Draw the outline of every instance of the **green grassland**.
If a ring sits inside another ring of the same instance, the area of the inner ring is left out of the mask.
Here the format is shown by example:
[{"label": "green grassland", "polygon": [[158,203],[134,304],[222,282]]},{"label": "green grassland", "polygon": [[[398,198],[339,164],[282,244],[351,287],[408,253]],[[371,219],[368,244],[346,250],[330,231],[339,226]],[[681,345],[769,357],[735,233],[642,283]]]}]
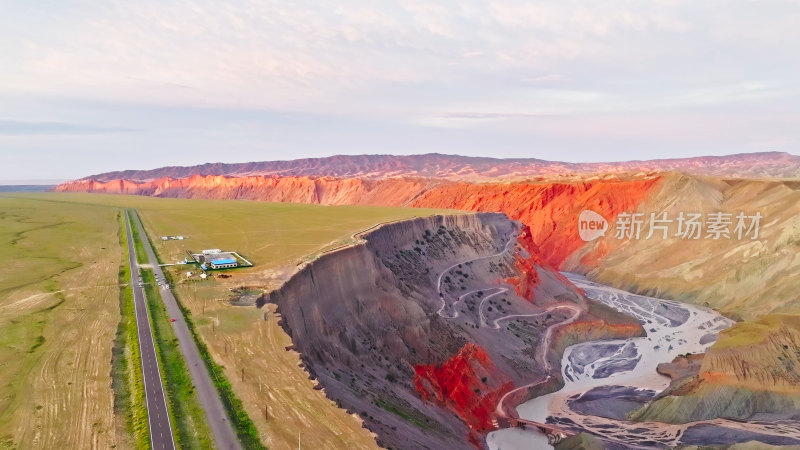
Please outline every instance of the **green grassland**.
[{"label": "green grassland", "polygon": [[120,321],[118,325],[112,352],[112,388],[114,392],[114,410],[116,415],[122,419],[123,434],[130,437],[130,444],[140,450],[149,449],[151,446],[145,394],[140,363],[141,358],[138,337],[132,288],[129,284],[131,277],[128,259],[128,247],[124,213],[120,211],[118,215],[119,223],[119,240],[122,256],[119,272],[120,293],[119,298]]},{"label": "green grassland", "polygon": [[111,387],[111,350],[119,317],[119,301],[118,270],[121,258],[118,236],[119,225],[116,209],[76,204],[31,201],[27,199],[0,196],[0,250],[6,263],[0,273],[0,442],[12,447],[33,448],[36,441],[38,448],[75,448],[123,446],[125,440],[119,436],[113,410],[113,393]]},{"label": "green grassland", "polygon": [[[285,264],[312,253],[348,241],[351,234],[381,222],[442,213],[442,210],[363,206],[333,206],[259,202],[240,200],[193,200],[104,194],[58,193],[32,193],[18,195],[31,199],[88,205],[132,208],[137,210],[154,245],[165,263],[184,258],[186,248],[197,251],[208,248],[220,248],[224,250],[236,250],[257,266]],[[188,238],[183,241],[160,241],[160,235],[182,235]]]},{"label": "green grassland", "polygon": [[[118,285],[120,258],[117,215],[122,208],[136,208],[160,257],[166,262],[182,260],[188,250],[215,248],[234,250],[254,263],[254,267],[226,271],[231,279],[186,280],[183,274],[193,266],[168,267],[168,275],[176,281],[174,290],[194,318],[195,333],[228,381],[249,415],[257,425],[260,441],[275,448],[296,445],[297,431],[302,432],[305,445],[323,447],[374,448],[374,438],[362,428],[360,422],[335,407],[321,392],[313,390],[295,352],[284,350],[292,342],[277,325],[274,313],[268,317],[254,307],[233,307],[227,302],[230,288],[243,285],[269,289],[276,287],[295,267],[298,262],[323,250],[352,242],[352,234],[378,223],[452,211],[356,206],[330,206],[237,201],[166,199],[132,196],[64,193],[13,193],[0,198],[0,234],[16,265],[6,270],[14,275],[0,277],[0,299],[4,292],[22,296],[26,286],[37,286],[35,292],[52,291],[84,285],[86,275],[77,276],[87,257],[100,264],[100,259],[84,250],[108,241],[110,273],[114,301],[104,303],[109,321],[107,344],[97,357],[101,370],[119,376],[120,370],[111,368],[111,347],[116,329],[118,339],[128,328],[120,324],[120,308],[125,309]],[[40,333],[40,316],[16,317],[18,328],[0,338],[14,344],[0,343],[0,358],[7,358],[2,352],[11,346],[18,353],[47,351],[53,343],[46,333]],[[31,391],[23,376],[15,386],[0,387],[0,440],[9,436],[17,444],[29,442],[10,426],[3,427],[5,391]],[[106,446],[137,447],[137,439],[130,434],[136,420],[121,433],[121,415],[131,417],[131,411],[117,411],[116,432]],[[69,285],[47,283],[54,277],[75,271]],[[283,420],[263,421],[264,405]],[[184,235],[184,241],[160,241],[161,235]],[[58,305],[58,295],[52,295],[42,306]],[[22,215],[5,206],[15,205],[28,211]],[[0,360],[0,383],[8,367]],[[40,216],[48,220],[29,221],[30,216]],[[2,307],[5,300],[0,300],[0,327],[2,327]],[[75,394],[72,401],[80,405],[80,395]],[[191,442],[203,446],[204,437]],[[108,395],[114,399],[108,379]],[[20,241],[20,236],[37,238]],[[35,363],[25,370],[35,371]],[[114,410],[109,401],[108,414]],[[63,431],[79,435],[81,431]],[[129,355],[126,365],[134,361]],[[123,408],[130,403],[118,402]]]}]

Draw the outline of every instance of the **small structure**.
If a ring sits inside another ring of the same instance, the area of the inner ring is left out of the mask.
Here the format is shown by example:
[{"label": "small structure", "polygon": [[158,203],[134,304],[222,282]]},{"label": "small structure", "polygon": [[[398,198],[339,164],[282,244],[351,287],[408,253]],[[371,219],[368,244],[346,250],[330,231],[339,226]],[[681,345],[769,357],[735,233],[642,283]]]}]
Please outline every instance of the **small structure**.
[{"label": "small structure", "polygon": [[207,274],[206,273],[202,273],[201,275],[200,273],[200,277],[201,279],[205,279],[207,278]]},{"label": "small structure", "polygon": [[199,253],[195,253],[188,249],[187,252],[191,256],[190,261],[192,260],[196,263],[200,264],[200,268],[204,271],[209,270],[227,269],[241,267],[251,267],[254,265],[235,251],[223,251],[219,249],[206,249]]},{"label": "small structure", "polygon": [[238,266],[236,259],[232,258],[221,258],[217,259],[213,259],[209,262],[212,269],[216,269],[233,268]]}]

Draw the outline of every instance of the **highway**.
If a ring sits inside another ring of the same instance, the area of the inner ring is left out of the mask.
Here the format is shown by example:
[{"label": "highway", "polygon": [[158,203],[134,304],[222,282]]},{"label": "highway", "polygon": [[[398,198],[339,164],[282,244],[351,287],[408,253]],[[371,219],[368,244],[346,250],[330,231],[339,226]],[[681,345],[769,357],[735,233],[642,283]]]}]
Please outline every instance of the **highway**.
[{"label": "highway", "polygon": [[151,329],[149,316],[143,290],[138,280],[140,270],[136,257],[130,222],[126,213],[125,219],[131,277],[131,284],[133,292],[137,329],[141,358],[141,363],[148,416],[149,432],[151,439],[152,448],[156,450],[175,449],[174,439],[171,427],[161,375]]},{"label": "highway", "polygon": [[210,375],[191,334],[176,300],[170,289],[166,287],[166,281],[147,235],[137,214],[132,210],[132,215],[156,278],[163,285],[159,291],[168,313],[175,320],[172,324],[182,353],[190,373],[197,396],[204,411],[217,448],[226,450],[242,448],[227,416],[223,404],[213,383]]}]

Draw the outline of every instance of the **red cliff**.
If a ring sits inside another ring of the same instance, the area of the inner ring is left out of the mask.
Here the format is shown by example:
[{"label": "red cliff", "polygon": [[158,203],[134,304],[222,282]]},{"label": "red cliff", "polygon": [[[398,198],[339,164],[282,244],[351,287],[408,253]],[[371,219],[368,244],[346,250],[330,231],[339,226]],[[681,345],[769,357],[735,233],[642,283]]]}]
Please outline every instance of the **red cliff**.
[{"label": "red cliff", "polygon": [[417,365],[415,369],[414,384],[423,399],[438,402],[446,406],[456,413],[474,430],[485,432],[494,428],[490,416],[501,396],[513,388],[512,382],[496,368],[487,352],[482,348],[472,343],[467,343],[454,355],[440,365]]},{"label": "red cliff", "polygon": [[595,181],[564,184],[560,183],[512,183],[482,184],[454,183],[431,189],[421,195],[410,204],[417,207],[448,208],[472,211],[491,211],[502,212],[512,219],[519,220],[530,227],[532,241],[538,246],[541,259],[558,269],[566,259],[585,244],[579,237],[577,223],[579,214],[587,208],[602,214],[610,223],[620,212],[635,211],[640,203],[644,201],[659,182],[659,177],[621,181]]}]

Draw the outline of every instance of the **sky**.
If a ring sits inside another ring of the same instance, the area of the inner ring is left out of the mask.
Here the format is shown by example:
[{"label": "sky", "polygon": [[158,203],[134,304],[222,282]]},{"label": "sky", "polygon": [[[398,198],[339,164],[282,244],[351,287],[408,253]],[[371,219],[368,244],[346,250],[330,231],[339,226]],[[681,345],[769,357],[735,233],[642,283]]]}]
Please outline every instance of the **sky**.
[{"label": "sky", "polygon": [[0,180],[72,179],[106,171],[204,163],[278,160],[345,154],[411,154],[432,152],[478,156],[527,157],[576,162],[663,158],[765,151],[800,152],[800,0],[694,0],[536,1],[524,0],[456,1],[396,0],[328,2],[253,0],[0,1]]}]

